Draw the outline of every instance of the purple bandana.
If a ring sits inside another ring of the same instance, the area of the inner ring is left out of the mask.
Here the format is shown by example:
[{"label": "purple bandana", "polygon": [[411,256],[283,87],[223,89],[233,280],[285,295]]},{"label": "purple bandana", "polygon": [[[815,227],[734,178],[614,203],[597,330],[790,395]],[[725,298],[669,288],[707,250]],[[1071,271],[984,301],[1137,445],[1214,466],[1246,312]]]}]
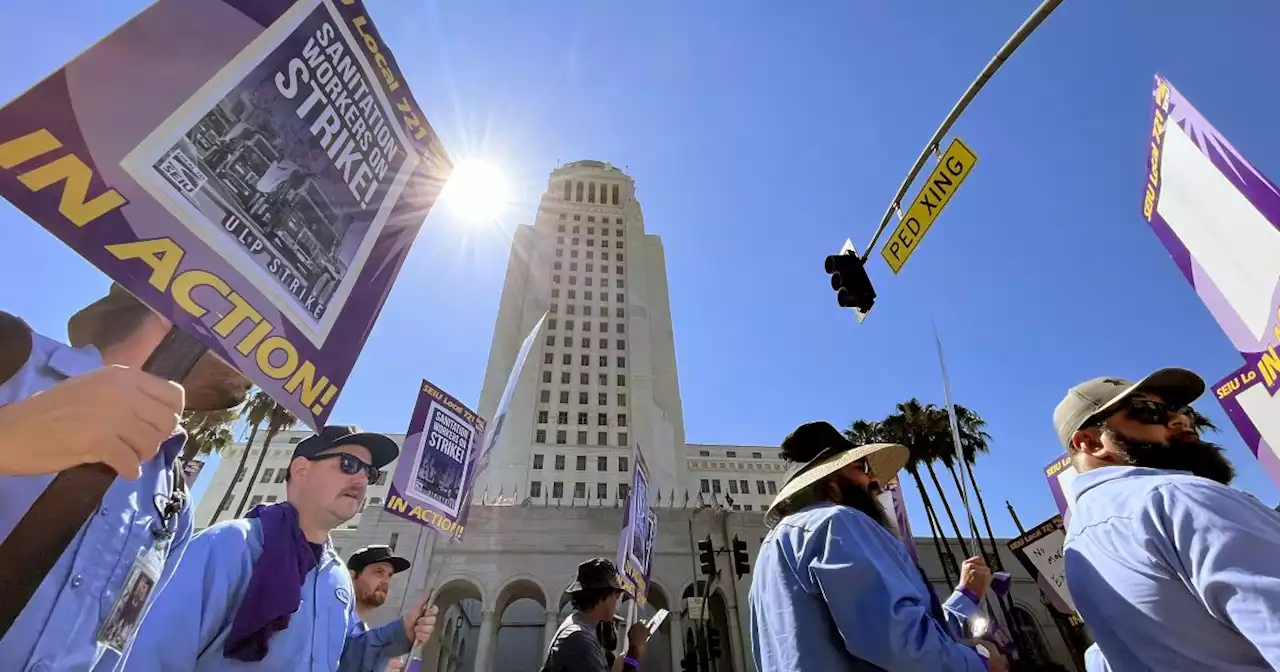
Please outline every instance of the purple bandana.
[{"label": "purple bandana", "polygon": [[246,517],[260,519],[264,549],[254,564],[251,578],[224,645],[223,653],[227,658],[247,662],[261,661],[268,653],[268,641],[273,633],[287,628],[292,615],[301,605],[303,584],[309,572],[318,564],[322,547],[307,540],[299,527],[297,510],[286,501],[278,504],[257,506]]}]

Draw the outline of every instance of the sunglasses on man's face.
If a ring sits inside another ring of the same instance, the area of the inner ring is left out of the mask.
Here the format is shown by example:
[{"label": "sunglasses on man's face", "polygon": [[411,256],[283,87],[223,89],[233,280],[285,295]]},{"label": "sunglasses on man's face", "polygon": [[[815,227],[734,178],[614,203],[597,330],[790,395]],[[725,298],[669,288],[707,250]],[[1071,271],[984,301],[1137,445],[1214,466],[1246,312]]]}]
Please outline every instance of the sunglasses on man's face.
[{"label": "sunglasses on man's face", "polygon": [[1181,415],[1190,417],[1192,412],[1191,407],[1187,406],[1175,407],[1166,403],[1150,400],[1138,399],[1130,402],[1127,409],[1128,417],[1142,424],[1155,425],[1166,425],[1174,415]]},{"label": "sunglasses on man's face", "polygon": [[338,458],[340,471],[346,475],[355,475],[364,472],[370,485],[375,484],[379,475],[379,470],[375,467],[348,453],[338,452],[307,457],[311,461],[316,462]]},{"label": "sunglasses on man's face", "polygon": [[878,495],[882,492],[882,488],[870,466],[868,461],[864,459],[852,464],[856,469],[867,475],[870,480],[868,490],[874,495]]},{"label": "sunglasses on man's face", "polygon": [[1182,415],[1190,417],[1193,411],[1190,406],[1177,407],[1158,401],[1143,399],[1135,399],[1127,403],[1123,408],[1104,418],[1099,418],[1088,426],[1095,427],[1102,426],[1108,418],[1123,413],[1129,418],[1142,424],[1151,425],[1166,425],[1174,415]]}]

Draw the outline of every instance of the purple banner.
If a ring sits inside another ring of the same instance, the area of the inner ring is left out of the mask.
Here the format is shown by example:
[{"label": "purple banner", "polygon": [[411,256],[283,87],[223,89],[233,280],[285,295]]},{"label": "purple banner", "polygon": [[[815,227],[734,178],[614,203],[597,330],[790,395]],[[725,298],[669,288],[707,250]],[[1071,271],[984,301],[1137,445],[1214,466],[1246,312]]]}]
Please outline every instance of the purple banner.
[{"label": "purple banner", "polygon": [[461,536],[470,506],[467,487],[472,478],[477,452],[486,424],[476,413],[450,395],[424,380],[413,413],[384,507],[389,512],[399,517],[419,523],[435,531],[452,536]]},{"label": "purple banner", "polygon": [[1068,515],[1068,503],[1066,487],[1077,473],[1068,455],[1064,453],[1045,467],[1044,471],[1047,483],[1059,513],[1065,520]]},{"label": "purple banner", "polygon": [[646,604],[653,548],[656,537],[656,515],[649,509],[649,472],[641,452],[637,448],[634,452],[633,482],[628,495],[618,549],[617,566],[621,575],[618,579],[637,604],[642,606]]},{"label": "purple banner", "polygon": [[1273,395],[1280,387],[1280,310],[1280,189],[1264,176],[1163,77],[1156,75],[1143,214],[1191,285],[1244,360],[1244,366],[1217,383],[1212,389],[1266,474],[1280,484],[1280,461],[1272,447],[1280,445],[1280,404]]},{"label": "purple banner", "polygon": [[919,563],[917,550],[911,529],[899,479],[895,478],[882,486],[882,491],[878,499],[888,515],[893,521],[897,535],[915,562]]},{"label": "purple banner", "polygon": [[161,0],[0,110],[0,194],[117,282],[238,369],[312,428],[324,424],[379,312],[413,240],[452,166],[359,0]]}]

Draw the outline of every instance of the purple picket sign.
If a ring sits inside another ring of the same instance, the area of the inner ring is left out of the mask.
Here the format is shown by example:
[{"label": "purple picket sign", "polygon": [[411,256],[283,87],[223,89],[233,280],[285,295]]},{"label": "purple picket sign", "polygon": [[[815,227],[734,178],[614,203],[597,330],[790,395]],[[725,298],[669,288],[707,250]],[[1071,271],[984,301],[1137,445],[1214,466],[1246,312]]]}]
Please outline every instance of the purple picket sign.
[{"label": "purple picket sign", "polygon": [[102,271],[236,368],[313,428],[323,424],[330,413],[416,235],[450,171],[452,165],[359,0],[160,0],[0,110],[0,194]]},{"label": "purple picket sign", "polygon": [[622,584],[639,606],[647,604],[648,583],[650,578],[653,547],[656,539],[656,516],[648,507],[650,475],[642,453],[638,448],[634,453],[634,465],[632,486],[628,495],[620,537],[616,563]]},{"label": "purple picket sign", "polygon": [[419,394],[383,509],[398,517],[415,522],[442,534],[461,537],[470,505],[467,484],[471,481],[476,465],[477,452],[486,427],[485,420],[452,396],[425,380],[421,384]]},{"label": "purple picket sign", "polygon": [[1280,461],[1272,447],[1280,444],[1280,425],[1275,424],[1280,405],[1274,396],[1280,385],[1280,285],[1280,189],[1254,166],[1164,78],[1156,75],[1142,214],[1246,364],[1213,386],[1214,393],[1267,475],[1280,484]]}]

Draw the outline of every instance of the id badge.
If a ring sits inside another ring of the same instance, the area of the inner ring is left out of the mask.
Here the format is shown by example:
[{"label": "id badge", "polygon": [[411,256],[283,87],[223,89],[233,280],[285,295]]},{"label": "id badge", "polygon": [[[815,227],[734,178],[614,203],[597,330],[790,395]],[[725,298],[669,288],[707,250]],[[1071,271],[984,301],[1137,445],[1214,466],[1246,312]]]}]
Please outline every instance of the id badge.
[{"label": "id badge", "polygon": [[161,574],[166,543],[158,543],[140,550],[117,598],[98,633],[97,644],[120,654],[124,652],[136,632],[144,610]]}]

